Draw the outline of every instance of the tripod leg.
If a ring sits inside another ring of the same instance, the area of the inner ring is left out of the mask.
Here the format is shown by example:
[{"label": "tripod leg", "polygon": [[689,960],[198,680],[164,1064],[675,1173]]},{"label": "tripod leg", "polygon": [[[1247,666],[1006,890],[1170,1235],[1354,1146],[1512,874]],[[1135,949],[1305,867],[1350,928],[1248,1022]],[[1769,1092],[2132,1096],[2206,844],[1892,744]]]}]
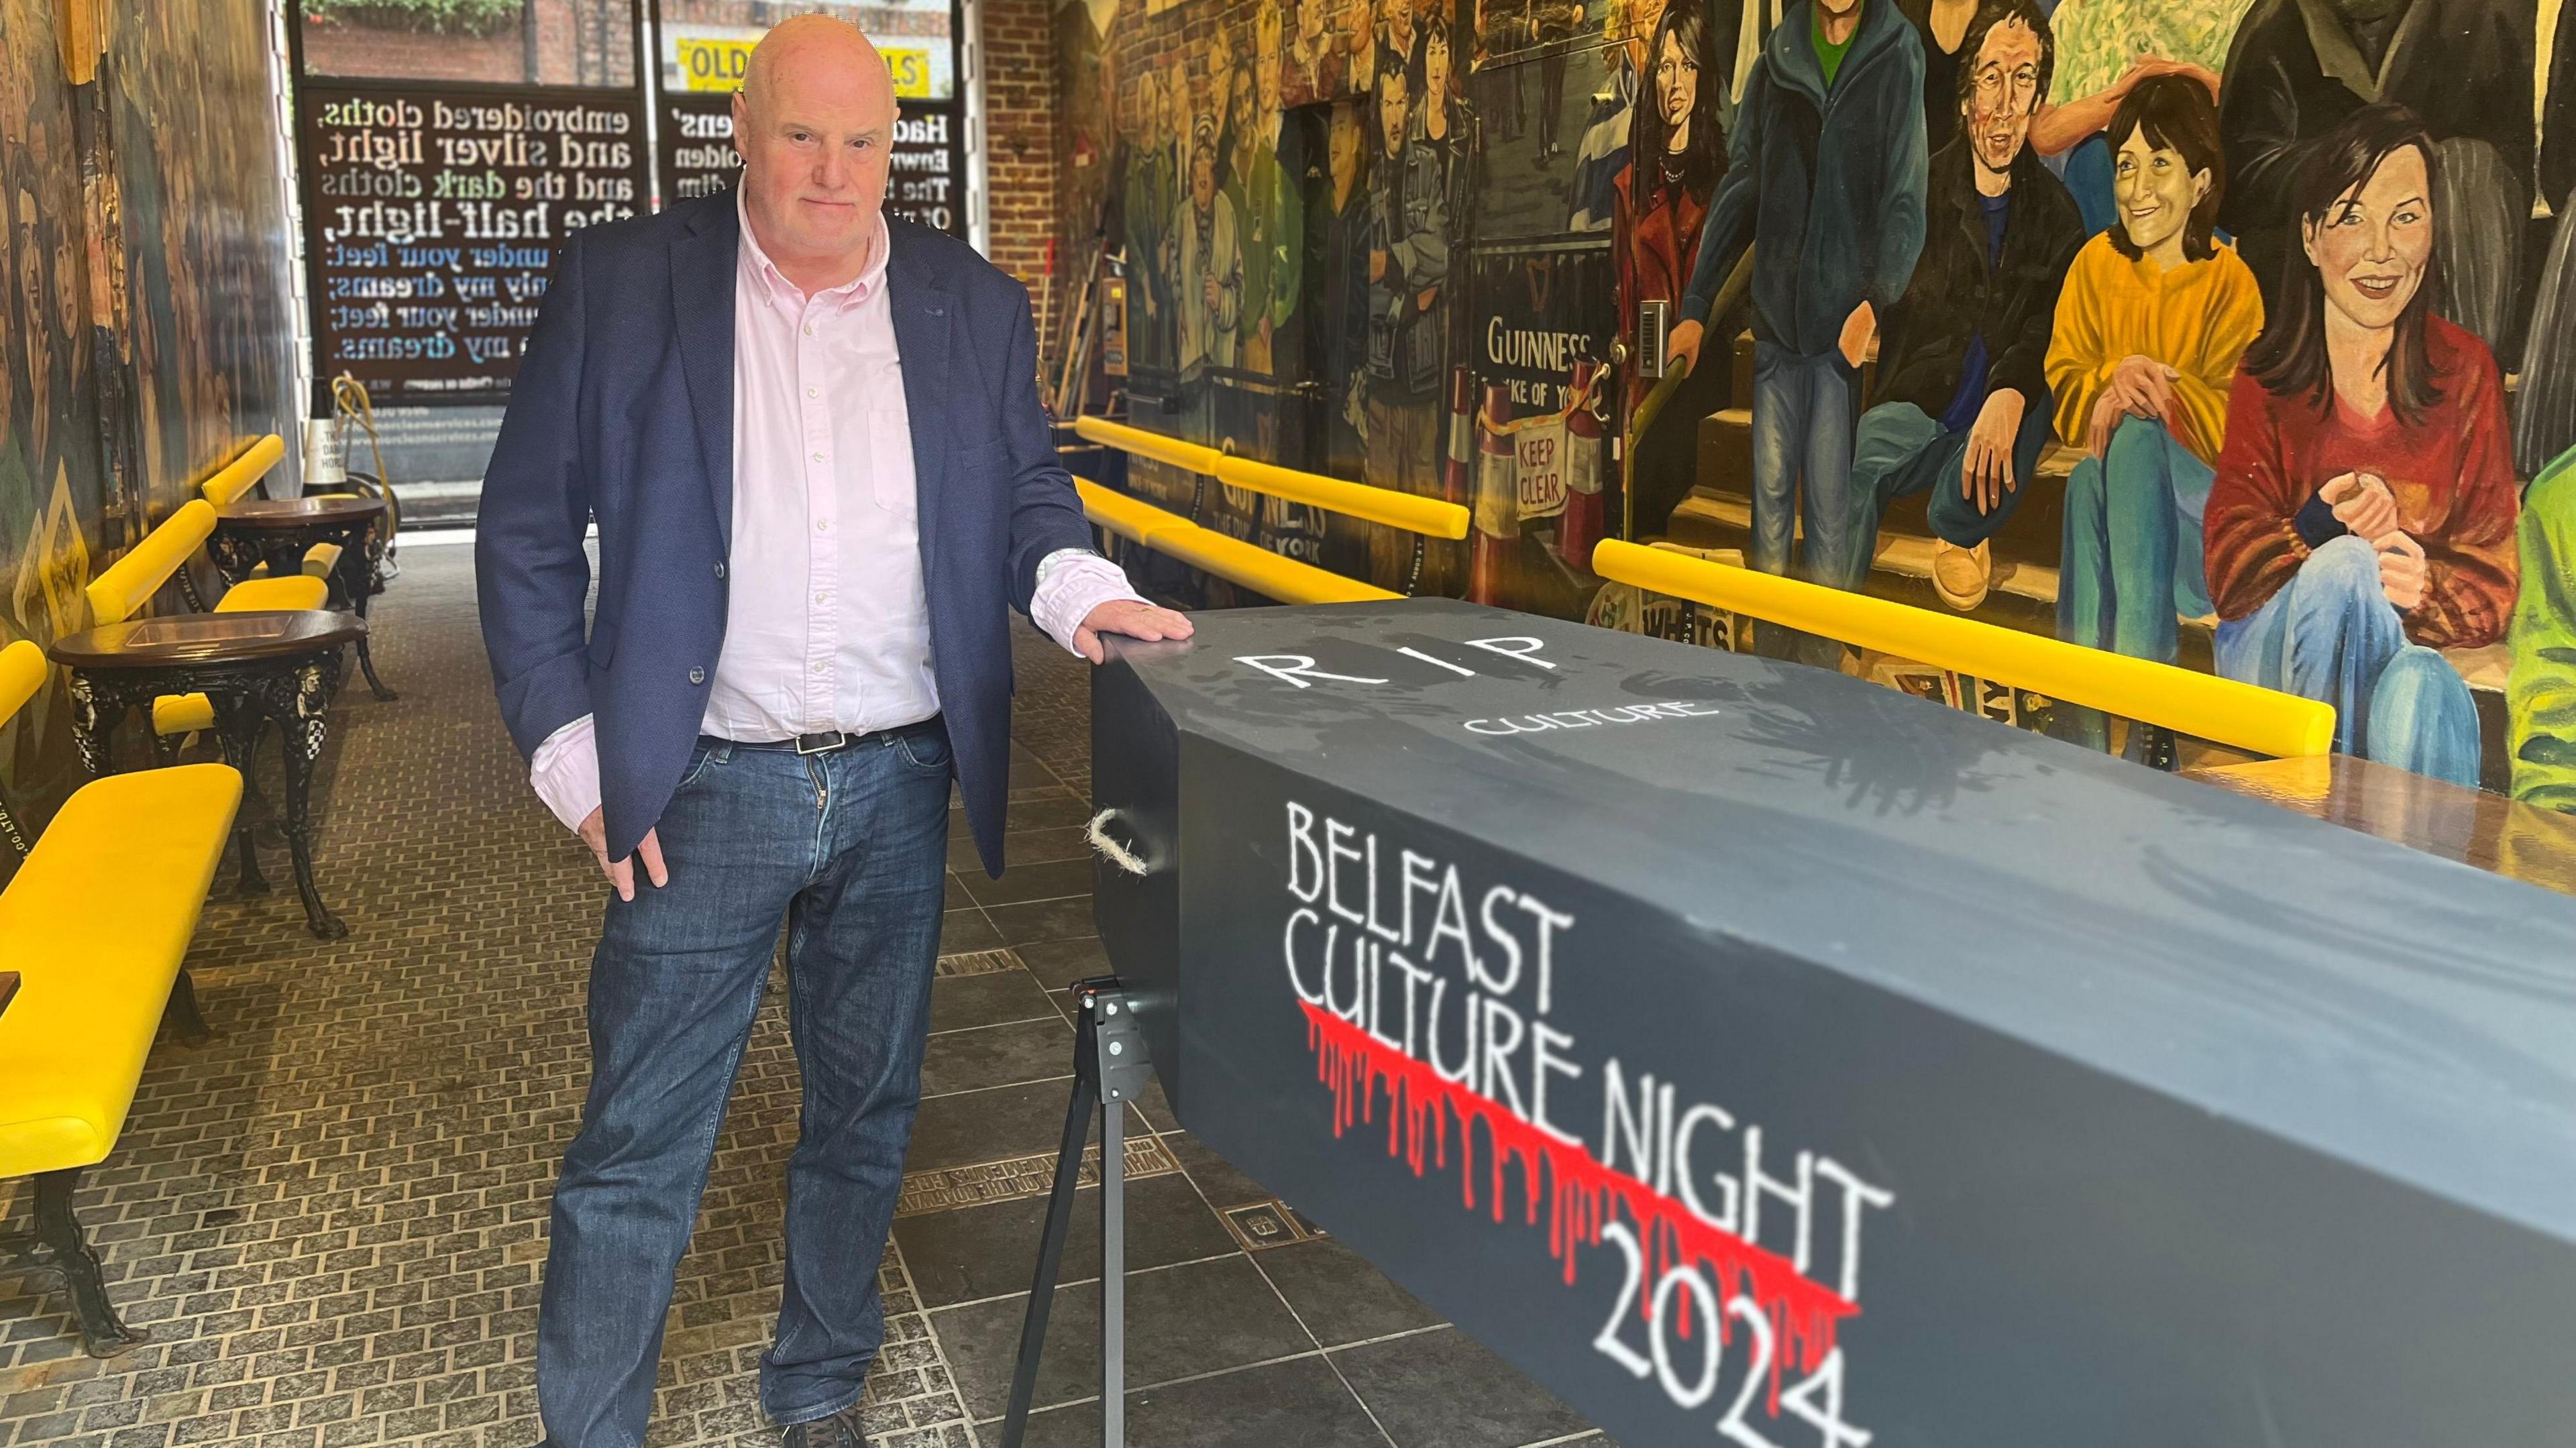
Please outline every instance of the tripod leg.
[{"label": "tripod leg", "polygon": [[[1097,1079],[1086,1065],[1077,1071],[1048,1206],[1048,1210],[1001,1437],[1003,1448],[1021,1448],[1032,1402],[1047,1323],[1070,1224],[1082,1155],[1093,1109],[1098,1100]],[[1077,1061],[1086,1056],[1091,1043],[1087,1026],[1077,1032]]]},{"label": "tripod leg", "polygon": [[1109,1100],[1102,1104],[1101,1160],[1102,1268],[1102,1440],[1104,1448],[1125,1448],[1124,1397],[1124,1256],[1123,1171],[1124,1101]]}]

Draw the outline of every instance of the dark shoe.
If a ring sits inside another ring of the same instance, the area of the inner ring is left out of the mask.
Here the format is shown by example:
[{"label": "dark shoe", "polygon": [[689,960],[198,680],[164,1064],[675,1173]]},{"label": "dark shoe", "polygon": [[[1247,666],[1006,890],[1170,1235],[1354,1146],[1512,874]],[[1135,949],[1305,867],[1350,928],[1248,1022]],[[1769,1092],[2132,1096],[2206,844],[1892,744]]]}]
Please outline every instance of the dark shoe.
[{"label": "dark shoe", "polygon": [[782,1441],[783,1448],[869,1448],[870,1440],[860,1425],[861,1407],[855,1404],[830,1417],[785,1427]]},{"label": "dark shoe", "polygon": [[2178,741],[2173,731],[2161,726],[2133,720],[2126,754],[2129,760],[2163,772],[2175,772],[2178,765]]}]

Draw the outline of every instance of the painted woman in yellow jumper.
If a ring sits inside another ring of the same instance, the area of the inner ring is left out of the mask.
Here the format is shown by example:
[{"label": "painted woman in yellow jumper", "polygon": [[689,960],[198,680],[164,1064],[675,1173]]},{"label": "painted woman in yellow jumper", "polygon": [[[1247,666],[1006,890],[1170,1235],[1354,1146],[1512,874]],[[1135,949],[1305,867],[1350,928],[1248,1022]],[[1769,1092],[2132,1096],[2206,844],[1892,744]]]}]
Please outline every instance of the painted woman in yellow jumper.
[{"label": "painted woman in yellow jumper", "polygon": [[[2212,235],[2225,184],[2215,109],[2204,86],[2182,76],[2162,76],[2138,84],[2121,104],[2110,127],[2119,222],[2078,251],[2061,293],[2046,370],[2061,439],[2086,451],[2067,484],[2058,607],[2060,636],[2088,646],[2170,663],[2178,655],[2178,617],[2211,613],[2202,555],[2202,515],[2226,426],[2226,402],[2239,359],[2263,324],[2263,308],[2254,277],[2232,248]],[[2142,728],[2132,735],[2132,753],[2169,768],[2172,742],[2159,731]],[[2086,715],[2075,731],[2097,746],[2103,741],[2099,716]]]}]

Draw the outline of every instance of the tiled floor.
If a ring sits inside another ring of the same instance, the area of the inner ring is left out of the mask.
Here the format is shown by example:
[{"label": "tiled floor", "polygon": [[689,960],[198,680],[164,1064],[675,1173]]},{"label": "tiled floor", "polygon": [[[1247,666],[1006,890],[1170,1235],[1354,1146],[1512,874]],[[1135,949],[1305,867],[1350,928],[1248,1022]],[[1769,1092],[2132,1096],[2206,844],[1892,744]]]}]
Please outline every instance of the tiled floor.
[{"label": "tiled floor", "polygon": [[[587,1080],[581,992],[601,887],[585,852],[533,802],[495,714],[476,632],[469,549],[417,547],[377,611],[377,656],[399,702],[345,692],[337,708],[320,854],[325,892],[352,932],[334,943],[304,935],[291,893],[211,902],[190,959],[217,1039],[200,1049],[158,1044],[117,1154],[87,1178],[79,1202],[127,1320],[151,1327],[152,1343],[110,1363],[81,1357],[59,1292],[0,1275],[0,1445],[405,1444],[498,1448],[534,1445],[533,1320],[551,1178]],[[885,1277],[890,1341],[868,1386],[872,1430],[885,1445],[995,1445],[1072,1061],[1063,988],[1108,966],[1093,936],[1080,828],[1088,792],[1087,690],[1081,664],[1021,629],[1009,875],[987,880],[958,826],[923,1105]],[[1495,1448],[1608,1441],[1293,1213],[1189,1138],[1150,1095],[1130,1125],[1129,1423],[1137,1446]],[[752,1374],[777,1304],[781,1170],[795,1132],[797,1080],[781,1002],[773,990],[743,1067],[669,1325],[653,1444],[774,1443],[752,1404]],[[1096,1192],[1082,1193],[1029,1442],[1098,1442]],[[10,1182],[0,1202],[23,1218],[23,1184]]]}]

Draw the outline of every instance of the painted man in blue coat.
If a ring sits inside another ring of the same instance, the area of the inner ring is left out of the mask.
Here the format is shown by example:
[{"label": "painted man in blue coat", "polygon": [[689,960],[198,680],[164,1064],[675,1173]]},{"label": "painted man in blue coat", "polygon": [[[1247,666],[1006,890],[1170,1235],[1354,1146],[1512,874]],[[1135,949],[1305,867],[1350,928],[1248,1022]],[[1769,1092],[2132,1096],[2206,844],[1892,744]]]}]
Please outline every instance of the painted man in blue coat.
[{"label": "painted man in blue coat", "polygon": [[[1756,351],[1753,411],[1752,566],[1773,573],[1789,572],[1796,522],[1804,518],[1803,573],[1848,553],[1858,511],[1850,495],[1856,375],[1873,342],[1878,316],[1903,296],[1925,239],[1926,141],[1922,94],[1924,61],[1916,30],[1891,0],[1796,0],[1766,38],[1747,83],[1730,147],[1729,169],[1712,197],[1691,277],[1669,340],[1669,357],[1687,366],[1697,361],[1711,304],[1748,243],[1754,248],[1751,283]],[[1815,661],[1829,663],[1834,650],[1818,649]]]},{"label": "painted man in blue coat", "polygon": [[[784,925],[804,1111],[787,1175],[786,1272],[776,1338],[760,1364],[759,1399],[793,1448],[862,1446],[857,1403],[884,1332],[877,1277],[915,1112],[942,906],[952,777],[986,867],[1001,869],[1011,691],[1009,612],[1016,605],[1063,645],[1098,660],[1101,634],[1186,638],[1188,620],[1145,603],[1100,556],[1041,414],[1028,294],[959,241],[882,214],[896,104],[885,62],[854,27],[815,15],[782,23],[755,50],[733,117],[746,168],[740,188],[572,236],[557,263],[484,485],[476,553],[483,628],[505,719],[549,808],[588,843],[614,887],[589,979],[592,1085],[555,1191],[538,1327],[538,1407],[553,1448],[633,1448],[644,1440],[664,1322],[726,1102]],[[585,623],[586,530],[597,525],[596,613]]]}]

